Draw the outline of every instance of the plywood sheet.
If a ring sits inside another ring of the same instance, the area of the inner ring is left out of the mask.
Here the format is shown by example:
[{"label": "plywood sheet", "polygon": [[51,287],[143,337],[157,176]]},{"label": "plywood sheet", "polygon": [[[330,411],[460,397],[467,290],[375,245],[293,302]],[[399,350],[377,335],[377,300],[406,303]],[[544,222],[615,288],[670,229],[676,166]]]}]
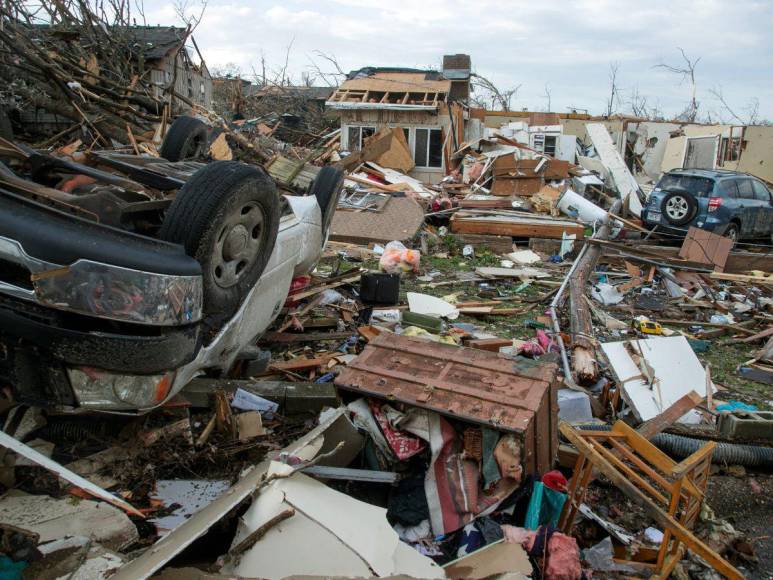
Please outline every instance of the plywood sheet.
[{"label": "plywood sheet", "polygon": [[601,123],[587,123],[586,130],[605,168],[612,178],[621,198],[627,205],[633,215],[639,217],[643,208],[637,194],[639,187],[614,143],[605,125]]},{"label": "plywood sheet", "polygon": [[367,245],[372,242],[381,243],[387,243],[394,240],[404,242],[414,237],[424,221],[424,212],[420,205],[415,200],[405,197],[393,197],[382,212],[336,212],[333,217],[330,236],[330,240]]},{"label": "plywood sheet", "polygon": [[690,227],[684,241],[682,246],[679,251],[679,256],[684,259],[693,262],[712,265],[720,272],[724,271],[727,260],[733,245],[732,240],[702,229]]},{"label": "plywood sheet", "polygon": [[376,163],[381,166],[407,173],[415,167],[415,164],[403,131],[399,128],[395,128],[391,130],[391,143],[389,149],[376,159]]},{"label": "plywood sheet", "polygon": [[[631,407],[639,420],[646,421],[658,416],[686,395],[693,391],[701,395],[706,395],[706,374],[704,369],[688,342],[684,336],[674,336],[605,343],[601,346],[622,386],[623,397]],[[712,392],[716,392],[716,388],[712,386]]]}]

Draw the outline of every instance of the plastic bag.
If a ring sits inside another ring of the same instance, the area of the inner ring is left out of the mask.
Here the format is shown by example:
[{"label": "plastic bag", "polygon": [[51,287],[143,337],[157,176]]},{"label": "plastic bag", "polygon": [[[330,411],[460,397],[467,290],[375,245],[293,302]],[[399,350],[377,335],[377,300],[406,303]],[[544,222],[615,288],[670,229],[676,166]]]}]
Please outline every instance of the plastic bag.
[{"label": "plastic bag", "polygon": [[530,502],[527,509],[526,520],[523,528],[530,530],[536,530],[540,525],[549,524],[553,526],[557,526],[560,515],[567,497],[566,494],[553,490],[546,486],[540,481],[535,481]]},{"label": "plastic bag", "polygon": [[413,271],[418,272],[420,260],[420,251],[407,249],[401,242],[393,241],[387,244],[379,261],[380,268],[385,272],[390,274]]}]

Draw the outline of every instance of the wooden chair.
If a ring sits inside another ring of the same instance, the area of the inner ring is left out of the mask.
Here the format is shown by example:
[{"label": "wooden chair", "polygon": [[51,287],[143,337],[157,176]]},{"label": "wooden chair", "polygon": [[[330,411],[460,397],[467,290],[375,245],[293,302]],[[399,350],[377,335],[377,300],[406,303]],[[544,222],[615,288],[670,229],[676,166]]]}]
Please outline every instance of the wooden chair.
[{"label": "wooden chair", "polygon": [[708,481],[714,442],[709,442],[679,464],[659,450],[645,438],[622,421],[617,421],[610,431],[578,431],[565,422],[560,425],[560,431],[577,449],[579,453],[558,527],[563,533],[570,534],[578,511],[595,470],[599,471],[630,498],[643,507],[648,515],[664,529],[664,537],[654,562],[620,559],[621,563],[646,567],[653,571],[653,578],[667,578],[688,547],[727,578],[738,579],[744,578],[739,571],[690,532],[700,513]]}]

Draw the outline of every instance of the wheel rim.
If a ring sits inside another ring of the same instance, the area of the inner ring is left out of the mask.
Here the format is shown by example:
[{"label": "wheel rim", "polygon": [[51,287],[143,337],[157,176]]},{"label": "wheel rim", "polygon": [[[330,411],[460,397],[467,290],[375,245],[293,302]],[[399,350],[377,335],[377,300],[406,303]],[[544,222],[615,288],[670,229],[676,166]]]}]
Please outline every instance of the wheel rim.
[{"label": "wheel rim", "polygon": [[259,255],[263,246],[262,234],[265,221],[265,216],[261,207],[256,202],[250,202],[237,208],[230,214],[218,235],[213,254],[211,266],[212,275],[216,283],[223,288],[228,288],[238,283],[246,274]]},{"label": "wheel rim", "polygon": [[671,219],[680,220],[687,216],[689,208],[687,201],[683,196],[675,196],[670,198],[666,204],[666,213]]},{"label": "wheel rim", "polygon": [[203,156],[204,150],[204,139],[200,136],[195,136],[190,140],[181,157],[182,160],[192,160],[197,159]]},{"label": "wheel rim", "polygon": [[738,237],[738,232],[737,228],[731,225],[732,226],[729,226],[726,232],[726,237],[728,237],[731,241],[736,242]]}]

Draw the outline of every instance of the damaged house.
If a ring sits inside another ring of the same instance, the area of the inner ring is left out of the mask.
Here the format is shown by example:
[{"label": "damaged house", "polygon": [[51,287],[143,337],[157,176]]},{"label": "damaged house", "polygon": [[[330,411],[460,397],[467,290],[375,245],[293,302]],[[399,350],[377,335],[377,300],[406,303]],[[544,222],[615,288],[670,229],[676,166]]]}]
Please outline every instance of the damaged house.
[{"label": "damaged house", "polygon": [[[210,110],[212,104],[212,78],[194,40],[184,28],[168,26],[130,26],[126,27],[112,27],[104,31],[131,56],[134,68],[140,72],[135,82],[135,92],[146,95],[160,102],[171,103],[173,115],[190,112],[192,103]],[[71,126],[72,120],[59,111],[56,103],[39,99],[31,99],[22,105],[16,102],[5,103],[5,109],[16,122],[31,132],[42,134],[63,130]],[[88,34],[83,34],[79,29],[65,28],[61,26],[36,25],[32,28],[37,42],[56,45],[63,54],[68,54],[73,43],[80,44],[82,49],[91,55],[85,66],[86,70],[98,76],[108,73],[97,52],[88,46],[93,41]],[[13,84],[18,84],[26,82],[22,74]],[[186,46],[189,40],[193,43],[191,48]],[[80,89],[74,84],[75,91]]]},{"label": "damaged house", "polygon": [[368,67],[352,72],[327,101],[326,106],[340,115],[342,135],[342,149],[351,152],[359,151],[368,137],[385,127],[402,129],[413,163],[408,175],[422,181],[436,183],[443,177],[451,154],[464,139],[464,121],[465,113],[462,103],[469,97],[471,68],[469,55],[446,55],[443,60],[443,69],[438,71],[403,68],[384,68]]},{"label": "damaged house", "polygon": [[521,111],[485,111],[483,122],[487,135],[499,134],[527,145],[539,152],[572,162],[587,163],[576,157],[585,157],[592,142],[585,127],[589,123],[604,124],[629,169],[642,185],[655,182],[662,173],[677,168],[722,169],[749,173],[769,183],[773,182],[773,127],[761,125],[749,126],[722,124],[712,125],[674,121],[656,121],[624,116],[608,118],[576,113],[540,113]]}]

